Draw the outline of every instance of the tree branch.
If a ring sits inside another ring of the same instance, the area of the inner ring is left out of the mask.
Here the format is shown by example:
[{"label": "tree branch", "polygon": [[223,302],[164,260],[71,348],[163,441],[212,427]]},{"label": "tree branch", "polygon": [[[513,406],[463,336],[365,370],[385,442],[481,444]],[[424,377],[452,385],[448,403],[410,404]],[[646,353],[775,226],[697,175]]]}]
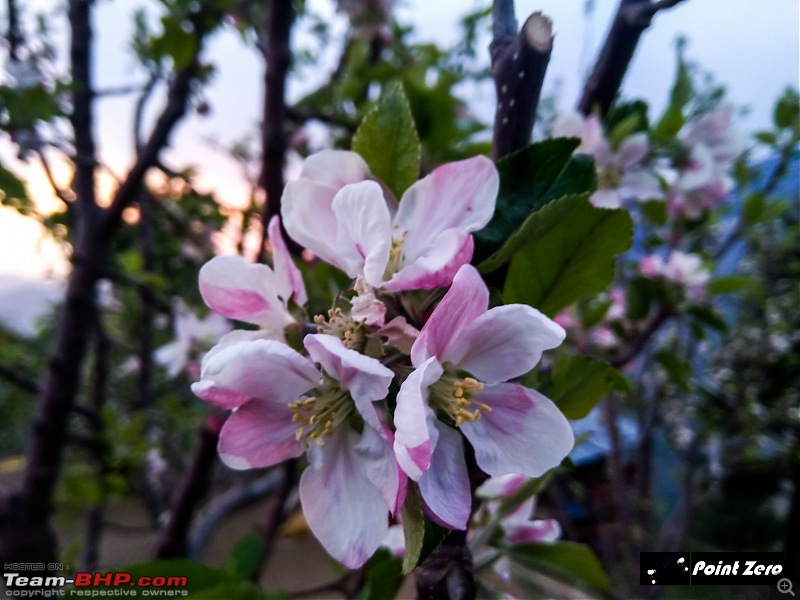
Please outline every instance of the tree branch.
[{"label": "tree branch", "polygon": [[492,62],[492,73],[497,95],[497,107],[494,124],[493,147],[493,156],[495,160],[520,149],[529,143],[546,70],[553,47],[552,23],[550,19],[538,11],[527,19],[520,32],[516,33],[512,4],[506,0],[494,3],[494,38],[490,46]]},{"label": "tree branch", "polygon": [[265,497],[276,489],[280,482],[280,473],[276,470],[272,470],[265,476],[259,479],[253,480],[231,489],[213,498],[201,511],[203,516],[191,531],[188,542],[187,558],[196,561],[201,560],[203,552],[211,536],[221,522],[233,512],[239,509],[252,504]]},{"label": "tree branch", "polygon": [[199,431],[199,440],[190,464],[177,488],[175,493],[168,523],[161,532],[156,544],[154,555],[159,559],[182,557],[186,555],[188,534],[195,510],[209,489],[211,481],[211,472],[216,460],[219,434],[226,417],[223,413],[214,413],[206,419]]},{"label": "tree branch", "polygon": [[607,114],[621,86],[622,81],[629,67],[642,33],[650,24],[654,15],[661,10],[673,6],[685,0],[662,0],[652,3],[648,0],[621,0],[603,47],[590,75],[585,84],[577,109],[586,116],[596,109],[602,117]]},{"label": "tree branch", "polygon": [[40,159],[44,171],[53,191],[56,195],[66,206],[69,211],[71,200],[69,197],[70,192],[60,187],[56,182],[48,161],[42,149],[37,147],[35,150]]},{"label": "tree branch", "polygon": [[269,519],[261,533],[264,546],[264,549],[259,568],[255,569],[251,578],[254,582],[259,580],[260,575],[265,569],[274,551],[275,542],[281,526],[290,514],[287,505],[288,500],[295,487],[297,472],[296,459],[292,459],[283,464],[283,477],[275,499],[275,504]]},{"label": "tree branch", "polygon": [[662,307],[653,319],[648,325],[633,341],[627,352],[619,356],[611,358],[608,362],[616,368],[624,367],[642,351],[649,340],[660,328],[663,324],[673,313],[667,309]]},{"label": "tree branch", "polygon": [[0,364],[0,377],[8,381],[24,390],[33,394],[38,394],[39,390],[39,383],[31,376],[21,372],[17,369],[11,366],[1,363]]},{"label": "tree branch", "polygon": [[20,32],[19,23],[19,15],[16,0],[8,0],[7,5],[8,28],[7,29],[8,55],[9,60],[14,61],[18,60],[19,56],[18,50],[24,41]]},{"label": "tree branch", "polygon": [[259,251],[259,257],[262,263],[266,260],[265,242],[268,236],[267,229],[270,218],[280,214],[281,198],[284,186],[283,169],[288,143],[286,129],[287,112],[285,95],[287,74],[291,63],[290,33],[294,15],[293,3],[287,0],[269,2],[269,9],[265,12],[268,49],[266,54],[265,91],[262,120],[262,165],[258,183],[265,193],[265,202],[262,212],[262,241]]}]

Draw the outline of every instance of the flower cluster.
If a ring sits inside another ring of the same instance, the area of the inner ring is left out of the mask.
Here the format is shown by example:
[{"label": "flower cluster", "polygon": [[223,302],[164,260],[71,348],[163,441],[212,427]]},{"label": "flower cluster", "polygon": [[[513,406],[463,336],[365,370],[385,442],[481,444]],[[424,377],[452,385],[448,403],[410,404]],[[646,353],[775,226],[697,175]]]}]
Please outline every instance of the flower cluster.
[{"label": "flower cluster", "polygon": [[594,115],[585,117],[575,112],[565,113],[554,121],[551,131],[552,137],[575,137],[582,140],[575,153],[591,155],[594,159],[597,173],[598,189],[589,199],[596,206],[606,208],[619,208],[625,200],[633,199],[638,201],[667,200],[672,217],[682,216],[692,220],[699,219],[716,206],[728,195],[734,185],[730,173],[735,161],[744,149],[743,138],[733,127],[733,108],[725,105],[704,114],[681,129],[674,143],[667,148],[652,146],[646,132],[636,132],[623,137],[615,146],[606,138],[602,122]]},{"label": "flower cluster", "polygon": [[654,279],[662,279],[679,286],[690,300],[698,301],[704,299],[711,273],[703,264],[701,257],[696,254],[688,253],[677,250],[672,250],[665,261],[660,255],[652,254],[643,257],[640,262],[640,271],[643,277]]},{"label": "flower cluster", "polygon": [[305,454],[308,464],[300,479],[300,497],[308,525],[329,553],[350,568],[361,566],[384,541],[411,485],[418,486],[428,518],[453,529],[466,529],[472,504],[464,440],[472,446],[478,467],[492,477],[517,473],[536,477],[560,463],[573,446],[573,433],[565,417],[550,400],[514,381],[534,367],[545,350],[558,346],[566,335],[561,327],[531,307],[520,305],[489,307],[489,290],[470,263],[473,251],[472,233],[485,226],[493,214],[499,182],[493,163],[482,157],[444,165],[410,187],[399,201],[372,175],[363,159],[353,152],[326,151],[307,158],[299,178],[286,186],[281,215],[288,234],[318,257],[353,277],[353,286],[326,315],[316,315],[312,334],[296,335],[310,328],[302,308],[307,299],[302,279],[283,242],[277,218],[270,223],[274,267],[248,264],[238,257],[216,257],[200,270],[200,290],[208,306],[226,317],[258,325],[258,330],[236,330],[225,336],[204,358],[200,380],[191,387],[198,397],[232,411],[220,434],[219,450],[222,460],[233,469],[263,468]]}]

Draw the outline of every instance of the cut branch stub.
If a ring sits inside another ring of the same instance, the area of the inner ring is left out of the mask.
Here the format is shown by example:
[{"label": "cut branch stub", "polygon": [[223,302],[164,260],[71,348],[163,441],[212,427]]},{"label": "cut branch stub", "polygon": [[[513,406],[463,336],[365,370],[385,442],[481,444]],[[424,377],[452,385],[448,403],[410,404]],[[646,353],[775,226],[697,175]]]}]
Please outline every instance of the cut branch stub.
[{"label": "cut branch stub", "polygon": [[516,36],[497,38],[491,43],[492,72],[497,94],[497,108],[494,125],[493,156],[495,160],[522,148],[529,143],[543,82],[553,45],[552,21],[539,11],[530,16]]},{"label": "cut branch stub", "polygon": [[599,56],[585,84],[577,109],[585,115],[597,110],[601,117],[607,114],[621,86],[622,80],[628,69],[642,33],[650,24],[656,12],[676,5],[685,0],[663,0],[652,3],[648,0],[621,0]]}]

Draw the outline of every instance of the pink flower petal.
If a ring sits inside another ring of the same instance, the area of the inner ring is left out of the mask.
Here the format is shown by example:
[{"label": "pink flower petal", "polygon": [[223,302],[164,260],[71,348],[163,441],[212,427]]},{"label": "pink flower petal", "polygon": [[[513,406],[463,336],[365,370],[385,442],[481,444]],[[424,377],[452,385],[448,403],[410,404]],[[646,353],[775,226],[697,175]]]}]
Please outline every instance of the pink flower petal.
[{"label": "pink flower petal", "polygon": [[536,478],[558,464],[573,449],[574,437],[568,421],[553,402],[535,391],[516,384],[496,384],[473,394],[473,401],[488,404],[492,412],[483,412],[479,420],[462,424],[461,430],[474,447],[477,464],[488,474],[493,476],[517,473]]},{"label": "pink flower petal", "polygon": [[337,225],[332,206],[333,200],[340,188],[306,179],[298,179],[287,183],[282,197],[281,216],[286,231],[294,241],[310,250],[324,261],[344,270],[338,260],[337,233]]},{"label": "pink flower petal", "polygon": [[406,245],[410,248],[425,246],[441,232],[453,228],[469,233],[485,227],[493,215],[499,186],[499,176],[493,163],[486,157],[479,156],[469,159],[442,165],[426,177],[412,185],[403,195],[395,221],[402,231],[407,231]]},{"label": "pink flower petal", "polygon": [[438,361],[432,357],[411,373],[403,383],[397,397],[397,405],[394,415],[395,435],[394,448],[398,463],[405,473],[413,480],[418,480],[428,467],[438,439],[438,431],[435,427],[436,417],[427,402],[428,394],[428,387],[438,380],[444,371]]},{"label": "pink flower petal", "polygon": [[510,544],[540,542],[553,542],[557,540],[561,537],[561,529],[559,523],[552,518],[547,520],[537,520],[531,521],[526,524],[517,526],[508,531],[506,535],[506,539]]},{"label": "pink flower petal", "polygon": [[562,343],[566,334],[563,328],[537,310],[526,305],[512,304],[493,308],[466,326],[452,343],[453,349],[448,358],[457,367],[470,373],[480,381],[487,383],[503,382],[527,373],[540,361],[543,351],[554,348]]},{"label": "pink flower petal", "polygon": [[216,256],[201,268],[199,276],[199,289],[207,305],[225,317],[257,324],[280,331],[294,320],[287,311],[285,305],[291,295],[292,291],[288,281],[280,280],[270,268],[265,265],[248,263],[238,256]]},{"label": "pink flower petal", "polygon": [[638,166],[648,154],[649,146],[646,133],[638,133],[630,136],[624,140],[620,146],[616,156],[616,163],[621,170],[626,171]]},{"label": "pink flower petal", "polygon": [[251,400],[233,412],[226,421],[221,431],[218,448],[221,460],[230,467],[236,469],[246,469],[268,467],[300,455],[304,452],[304,446],[295,439],[296,423],[292,421],[293,414],[285,404],[255,400]]},{"label": "pink flower petal", "polygon": [[282,235],[280,224],[280,218],[276,215],[271,219],[268,229],[268,233],[273,249],[273,257],[274,271],[279,280],[288,282],[292,290],[295,302],[300,305],[304,305],[307,301],[307,295],[300,270],[297,267],[292,259]]},{"label": "pink flower petal", "polygon": [[198,396],[227,408],[240,405],[244,399],[255,398],[282,403],[289,403],[317,384],[319,380],[319,373],[311,362],[284,344],[271,340],[260,339],[230,345],[216,353],[204,362],[200,382],[193,384],[192,389]]},{"label": "pink flower petal", "polygon": [[465,461],[463,443],[460,434],[451,428],[437,421],[435,426],[439,434],[439,440],[434,451],[429,468],[418,481],[424,504],[433,520],[449,528],[462,530],[466,528],[471,511],[471,496],[469,478]]},{"label": "pink flower petal", "polygon": [[431,315],[421,331],[411,351],[412,363],[417,367],[430,357],[437,356],[442,363],[458,350],[451,347],[451,341],[470,323],[487,310],[489,297],[488,289],[475,268],[469,265],[463,265],[455,276],[451,287]]},{"label": "pink flower petal", "polygon": [[366,476],[379,491],[390,512],[394,513],[398,510],[405,498],[406,484],[406,477],[399,468],[393,450],[393,437],[390,431],[384,426],[379,430],[368,426],[363,429],[361,437],[354,449],[356,454],[361,460]]},{"label": "pink flower petal", "polygon": [[363,273],[364,279],[369,285],[377,287],[383,284],[383,277],[388,262],[391,245],[391,228],[390,215],[380,185],[372,180],[344,186],[333,199],[333,211],[337,221],[337,242],[338,260],[347,268],[343,268],[351,278]]},{"label": "pink flower petal", "polygon": [[389,291],[396,291],[420,289],[433,289],[439,287],[445,287],[451,284],[455,274],[461,266],[469,263],[473,255],[474,243],[471,235],[456,229],[449,229],[438,234],[426,249],[416,252],[409,249],[410,262],[395,273],[384,287]]},{"label": "pink flower petal", "polygon": [[357,568],[364,564],[381,544],[388,530],[388,509],[379,491],[367,477],[361,459],[354,450],[358,440],[358,433],[346,427],[339,427],[323,446],[312,445],[309,450],[310,465],[302,475],[299,488],[305,518],[313,533],[330,554],[349,568]]},{"label": "pink flower petal", "polygon": [[393,378],[393,372],[377,360],[345,347],[341,339],[325,334],[311,334],[304,337],[304,344],[312,360],[320,364],[324,371],[339,381],[342,387],[348,390],[363,418],[377,428],[377,423],[372,419],[374,412],[371,402],[386,398],[389,386]]}]

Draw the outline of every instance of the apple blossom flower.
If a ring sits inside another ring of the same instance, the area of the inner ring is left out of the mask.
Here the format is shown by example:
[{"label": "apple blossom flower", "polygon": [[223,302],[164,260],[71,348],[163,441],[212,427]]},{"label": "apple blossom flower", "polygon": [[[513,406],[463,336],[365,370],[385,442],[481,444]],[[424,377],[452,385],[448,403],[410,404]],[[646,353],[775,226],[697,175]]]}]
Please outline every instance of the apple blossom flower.
[{"label": "apple blossom flower", "polygon": [[[504,501],[512,497],[529,479],[519,474],[509,474],[501,477],[491,477],[477,488],[475,495],[483,500],[479,515],[483,518],[496,519],[506,544],[554,542],[561,537],[561,527],[555,519],[536,520],[531,518],[535,511],[536,497],[530,497],[511,509],[506,515],[497,516]],[[509,557],[504,554],[495,559],[492,563],[493,570],[503,581],[509,581],[511,577],[511,563]]]},{"label": "apple blossom flower", "polygon": [[398,205],[371,176],[364,160],[354,152],[329,150],[310,156],[305,162],[299,178],[287,184],[282,201],[282,216],[289,235],[321,258],[354,278],[361,277],[368,286],[395,291],[417,289],[431,289],[448,285],[459,267],[470,261],[474,248],[471,233],[484,227],[493,216],[500,178],[492,162],[481,156],[440,166],[407,190]]},{"label": "apple blossom flower", "polygon": [[702,260],[698,255],[677,250],[672,250],[666,261],[659,255],[647,255],[641,259],[639,267],[641,274],[648,278],[661,278],[679,285],[684,288],[688,297],[693,300],[702,300],[705,295],[706,287],[711,275],[710,271],[703,265]]},{"label": "apple blossom flower", "polygon": [[734,184],[729,172],[734,162],[744,149],[744,139],[733,127],[733,108],[729,106],[720,106],[690,123],[680,132],[679,136],[686,149],[687,159],[680,167],[677,179],[670,191],[670,206],[673,214],[681,214],[691,219],[698,219],[706,212],[712,209],[729,194]]},{"label": "apple blossom flower", "polygon": [[169,376],[174,378],[185,369],[194,353],[205,351],[232,329],[230,322],[219,314],[213,313],[204,318],[200,318],[181,303],[177,306],[174,324],[175,340],[160,347],[154,351],[153,357],[156,362],[166,368]]},{"label": "apple blossom flower", "polygon": [[[532,519],[536,504],[536,497],[532,496],[515,507],[509,513],[499,518],[499,524],[505,534],[504,538],[509,544],[536,542],[553,542],[561,537],[561,527],[555,519],[537,520]],[[528,477],[518,474],[508,474],[500,477],[491,477],[476,489],[476,496],[485,500],[484,505],[491,515],[495,515],[503,501],[512,496],[528,481]]]},{"label": "apple blossom flower", "polygon": [[396,432],[394,447],[400,466],[412,480],[418,481],[421,495],[431,517],[451,528],[465,529],[470,512],[471,500],[461,434],[473,445],[478,466],[492,477],[516,472],[536,477],[558,464],[573,447],[573,434],[565,417],[551,401],[535,391],[507,381],[531,371],[545,350],[556,347],[564,340],[565,332],[561,327],[530,306],[515,304],[488,309],[489,291],[475,268],[465,264],[456,274],[451,287],[428,319],[412,347],[410,357],[415,369],[401,385],[394,417]]},{"label": "apple blossom flower", "polygon": [[273,249],[273,268],[260,264],[249,264],[241,256],[216,256],[201,268],[199,275],[199,286],[202,297],[211,309],[225,317],[261,326],[262,331],[236,331],[229,335],[223,344],[248,338],[267,337],[282,340],[284,336],[284,328],[296,322],[289,309],[290,300],[302,305],[308,301],[300,270],[294,264],[280,233],[280,222],[277,216],[270,221],[268,232]]},{"label": "apple blossom flower", "polygon": [[389,513],[394,513],[405,498],[405,478],[399,470],[392,449],[392,434],[380,419],[374,403],[386,397],[394,373],[376,360],[346,348],[340,339],[322,333],[305,336],[304,345],[310,357],[305,357],[281,342],[264,339],[229,344],[204,361],[201,380],[191,386],[196,395],[223,408],[234,409],[221,430],[218,451],[223,462],[235,470],[266,467],[306,453],[309,463],[300,480],[300,498],[309,527],[329,553],[351,569],[362,565],[382,543],[387,534]]},{"label": "apple blossom flower", "polygon": [[640,200],[658,199],[663,197],[658,178],[644,165],[650,148],[645,133],[636,133],[623,140],[616,152],[612,152],[611,145],[604,136],[601,122],[594,114],[584,118],[577,113],[567,113],[555,121],[552,132],[553,136],[581,137],[581,145],[576,149],[576,153],[593,155],[598,178],[598,189],[590,198],[591,203],[597,207],[614,209],[622,207],[622,200],[629,198]]}]

